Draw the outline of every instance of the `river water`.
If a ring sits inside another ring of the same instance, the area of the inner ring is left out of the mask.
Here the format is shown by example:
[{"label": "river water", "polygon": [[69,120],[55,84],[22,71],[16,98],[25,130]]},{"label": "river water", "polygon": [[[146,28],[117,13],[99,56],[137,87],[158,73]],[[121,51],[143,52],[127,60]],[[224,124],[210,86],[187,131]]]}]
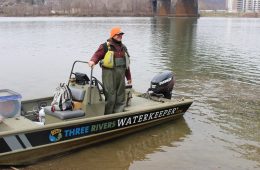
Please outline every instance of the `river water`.
[{"label": "river water", "polygon": [[[21,93],[24,99],[43,97],[52,95],[57,85],[61,82],[67,82],[73,60],[80,60],[88,61],[97,48],[109,35],[109,29],[116,25],[120,25],[125,33],[123,40],[129,50],[131,57],[131,71],[135,90],[145,92],[149,86],[150,82],[154,75],[165,70],[171,70],[175,73],[176,81],[174,92],[174,97],[186,97],[191,98],[195,101],[182,119],[162,125],[140,132],[82,149],[72,153],[42,161],[36,164],[20,168],[25,169],[87,169],[94,170],[104,169],[114,170],[129,169],[136,170],[147,169],[152,170],[163,169],[167,170],[178,169],[196,170],[221,169],[229,170],[260,169],[260,19],[246,18],[111,18],[39,18],[0,18],[0,89],[8,88]],[[100,68],[96,67],[93,73],[97,78],[100,74]],[[81,69],[89,69],[84,64]]]}]

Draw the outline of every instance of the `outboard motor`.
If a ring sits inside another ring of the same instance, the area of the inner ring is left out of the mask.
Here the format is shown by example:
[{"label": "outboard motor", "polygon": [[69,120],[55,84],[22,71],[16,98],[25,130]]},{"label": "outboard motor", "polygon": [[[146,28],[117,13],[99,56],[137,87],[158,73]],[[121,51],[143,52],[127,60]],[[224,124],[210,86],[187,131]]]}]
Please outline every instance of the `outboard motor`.
[{"label": "outboard motor", "polygon": [[175,80],[175,79],[174,75],[172,71],[165,71],[159,74],[158,74],[152,79],[150,87],[148,90],[150,94],[156,96],[161,97],[161,96],[168,99],[171,99],[172,95],[172,91],[174,86]]}]

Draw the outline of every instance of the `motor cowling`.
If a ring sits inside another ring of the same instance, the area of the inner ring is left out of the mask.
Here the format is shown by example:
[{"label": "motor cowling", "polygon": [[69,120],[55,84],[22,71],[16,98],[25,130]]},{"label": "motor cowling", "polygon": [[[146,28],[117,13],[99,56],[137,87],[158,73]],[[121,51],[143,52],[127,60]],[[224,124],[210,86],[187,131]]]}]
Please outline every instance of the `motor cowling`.
[{"label": "motor cowling", "polygon": [[151,95],[159,96],[163,96],[164,98],[171,99],[172,95],[172,91],[175,83],[175,77],[172,71],[165,71],[161,73],[160,73],[153,77],[153,79],[151,81],[150,88],[147,90],[149,91]]}]

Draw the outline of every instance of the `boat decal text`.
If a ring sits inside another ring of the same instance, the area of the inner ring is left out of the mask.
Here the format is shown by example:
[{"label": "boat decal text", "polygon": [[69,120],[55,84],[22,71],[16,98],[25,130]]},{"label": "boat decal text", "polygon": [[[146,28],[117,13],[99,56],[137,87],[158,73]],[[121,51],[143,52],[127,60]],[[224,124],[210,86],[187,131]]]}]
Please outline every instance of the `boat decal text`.
[{"label": "boat decal text", "polygon": [[88,134],[89,132],[89,126],[82,126],[84,127],[80,127],[69,129],[64,130],[64,137],[72,137],[82,135]]},{"label": "boat decal text", "polygon": [[78,127],[66,129],[62,130],[64,129],[55,129],[50,131],[49,139],[51,142],[55,142],[60,141],[63,137],[63,139],[68,138],[72,138],[78,136],[83,136],[89,133],[89,131],[90,127],[88,126],[81,126],[83,127]]},{"label": "boat decal text", "polygon": [[122,118],[118,119],[118,127],[121,127],[130,125],[144,122],[160,118],[174,114],[177,109],[178,108],[170,108],[172,109],[167,109],[155,112],[148,113],[136,115],[124,118]]},{"label": "boat decal text", "polygon": [[101,131],[106,130],[112,129],[116,127],[116,121],[110,121],[108,122],[104,122],[96,124],[91,125],[91,132],[94,133]]},{"label": "boat decal text", "polygon": [[50,142],[56,142],[69,139],[76,138],[88,135],[93,134],[99,133],[111,130],[129,126],[161,118],[175,114],[179,110],[178,107],[174,107],[176,108],[170,108],[159,111],[153,112],[138,113],[133,115],[122,118],[118,118],[112,119],[108,121],[104,121],[96,122],[88,124],[83,124],[60,129],[54,129],[49,132],[49,136],[48,137]]}]

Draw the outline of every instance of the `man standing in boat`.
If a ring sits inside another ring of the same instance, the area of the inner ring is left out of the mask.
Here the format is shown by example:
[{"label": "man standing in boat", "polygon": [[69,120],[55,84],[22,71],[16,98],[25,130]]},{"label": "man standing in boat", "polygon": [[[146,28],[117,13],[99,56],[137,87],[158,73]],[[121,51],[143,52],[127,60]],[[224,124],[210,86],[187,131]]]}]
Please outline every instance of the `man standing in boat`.
[{"label": "man standing in boat", "polygon": [[102,80],[104,87],[104,91],[106,103],[105,108],[105,114],[110,114],[124,111],[125,105],[125,76],[127,80],[127,84],[131,84],[132,82],[130,69],[129,64],[130,64],[129,55],[126,46],[122,42],[122,38],[124,34],[119,27],[113,27],[110,32],[110,38],[105,43],[101,44],[88,63],[91,68],[99,62],[101,63],[102,69]]}]

